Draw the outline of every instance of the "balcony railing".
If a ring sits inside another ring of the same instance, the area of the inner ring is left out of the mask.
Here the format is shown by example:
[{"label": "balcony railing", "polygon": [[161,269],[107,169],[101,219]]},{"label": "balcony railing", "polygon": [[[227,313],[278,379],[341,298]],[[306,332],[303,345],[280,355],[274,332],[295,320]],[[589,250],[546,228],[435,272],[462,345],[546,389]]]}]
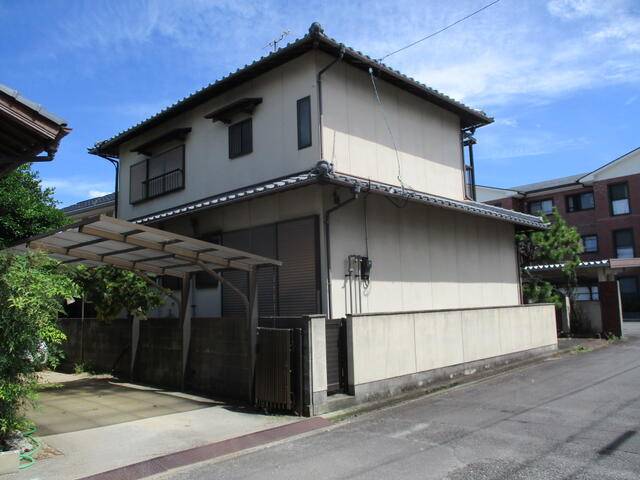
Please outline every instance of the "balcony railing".
[{"label": "balcony railing", "polygon": [[183,169],[176,169],[148,179],[142,182],[142,197],[138,200],[143,200],[152,198],[184,188],[184,174]]}]

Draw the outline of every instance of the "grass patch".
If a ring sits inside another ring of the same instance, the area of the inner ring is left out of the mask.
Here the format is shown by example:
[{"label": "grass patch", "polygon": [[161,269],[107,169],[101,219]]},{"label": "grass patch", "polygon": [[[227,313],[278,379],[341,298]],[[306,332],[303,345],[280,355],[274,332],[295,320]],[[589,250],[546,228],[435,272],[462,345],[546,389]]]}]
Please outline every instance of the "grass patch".
[{"label": "grass patch", "polygon": [[591,347],[586,347],[580,344],[571,349],[571,353],[574,354],[578,354],[590,352],[593,350]]}]

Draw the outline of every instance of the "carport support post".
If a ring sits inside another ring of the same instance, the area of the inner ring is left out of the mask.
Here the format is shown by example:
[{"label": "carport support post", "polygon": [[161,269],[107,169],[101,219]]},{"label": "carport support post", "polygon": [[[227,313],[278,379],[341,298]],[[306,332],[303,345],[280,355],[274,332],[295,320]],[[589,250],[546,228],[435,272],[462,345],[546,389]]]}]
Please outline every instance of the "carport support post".
[{"label": "carport support post", "polygon": [[192,274],[185,274],[182,280],[180,311],[180,322],[182,329],[182,362],[181,385],[181,390],[185,390],[185,383],[187,366],[191,339],[191,331],[192,309],[190,308],[191,300]]},{"label": "carport support post", "polygon": [[140,320],[135,316],[132,317],[131,352],[130,375],[130,380],[133,380],[135,364],[139,342],[140,332]]},{"label": "carport support post", "polygon": [[249,282],[248,314],[249,335],[250,381],[249,396],[252,403],[255,399],[254,394],[256,355],[257,336],[258,320],[258,308],[257,285],[256,267],[254,267],[248,272]]}]

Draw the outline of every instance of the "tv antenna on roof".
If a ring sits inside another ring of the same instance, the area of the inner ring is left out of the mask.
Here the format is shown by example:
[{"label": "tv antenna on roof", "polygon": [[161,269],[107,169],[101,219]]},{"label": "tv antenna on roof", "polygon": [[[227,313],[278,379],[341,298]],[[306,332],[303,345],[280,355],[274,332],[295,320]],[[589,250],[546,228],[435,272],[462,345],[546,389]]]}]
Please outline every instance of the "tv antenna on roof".
[{"label": "tv antenna on roof", "polygon": [[275,52],[278,48],[278,44],[286,37],[290,34],[290,30],[284,30],[279,37],[266,44],[263,48],[266,48],[271,47],[272,51]]}]

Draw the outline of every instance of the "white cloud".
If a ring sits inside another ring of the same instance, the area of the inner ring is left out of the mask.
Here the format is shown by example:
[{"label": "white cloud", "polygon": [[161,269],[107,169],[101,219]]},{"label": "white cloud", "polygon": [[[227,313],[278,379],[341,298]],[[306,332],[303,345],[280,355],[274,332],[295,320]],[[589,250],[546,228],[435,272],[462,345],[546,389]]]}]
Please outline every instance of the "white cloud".
[{"label": "white cloud", "polygon": [[95,190],[89,190],[88,194],[89,198],[93,198],[102,197],[107,195],[112,192],[105,191]]},{"label": "white cloud", "polygon": [[63,179],[57,178],[43,178],[42,182],[42,186],[48,188],[53,188],[55,192],[54,196],[64,202],[65,204],[105,195],[109,193],[113,192],[113,182],[95,181],[95,178],[72,177]]}]

